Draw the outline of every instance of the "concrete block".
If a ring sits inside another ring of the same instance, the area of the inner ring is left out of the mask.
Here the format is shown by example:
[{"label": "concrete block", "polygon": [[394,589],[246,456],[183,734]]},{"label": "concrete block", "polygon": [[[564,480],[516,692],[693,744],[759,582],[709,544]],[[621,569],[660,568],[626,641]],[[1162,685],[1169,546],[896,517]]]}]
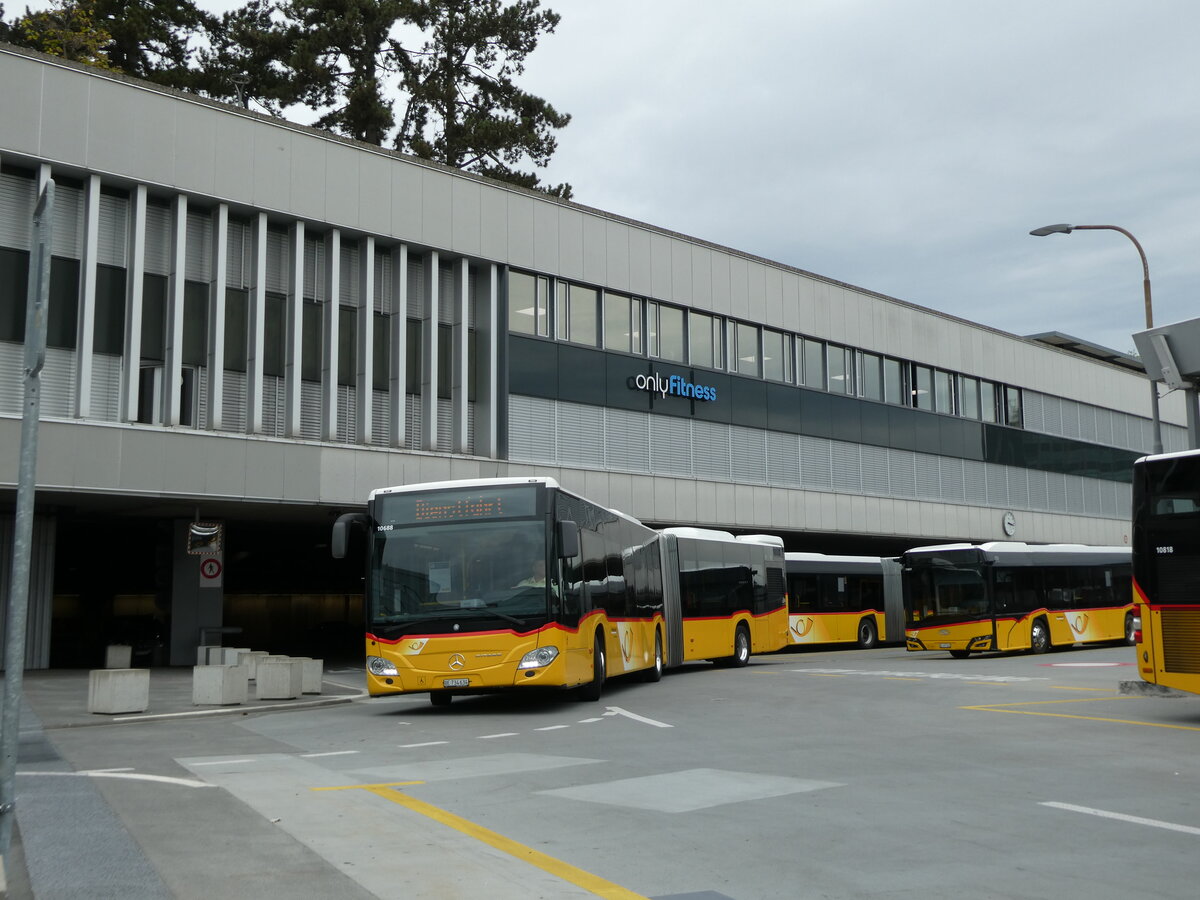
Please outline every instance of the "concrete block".
[{"label": "concrete block", "polygon": [[250,652],[249,648],[227,648],[223,648],[221,665],[226,666],[234,666],[239,665],[240,654],[244,652]]},{"label": "concrete block", "polygon": [[277,699],[295,699],[301,695],[303,687],[303,661],[297,658],[281,657],[268,657],[258,660],[256,684],[256,698],[260,700]]},{"label": "concrete block", "polygon": [[257,651],[249,650],[243,651],[239,649],[236,664],[247,666],[250,681],[255,681],[257,676],[257,666],[259,662],[270,654],[266,651]]},{"label": "concrete block", "polygon": [[207,657],[205,663],[207,665],[220,666],[224,664],[225,654],[225,648],[221,646],[209,646]]},{"label": "concrete block", "polygon": [[109,645],[106,649],[105,669],[125,669],[131,667],[132,647],[129,645]]},{"label": "concrete block", "polygon": [[248,698],[248,669],[243,666],[194,666],[193,671],[193,705],[235,705],[245,703]]},{"label": "concrete block", "polygon": [[322,694],[323,669],[323,659],[316,659],[304,657],[300,657],[302,664],[302,694]]},{"label": "concrete block", "polygon": [[197,648],[197,665],[205,665],[209,664],[209,655],[211,650],[220,650],[220,646],[200,644]]},{"label": "concrete block", "polygon": [[143,712],[149,707],[149,688],[150,670],[126,668],[94,670],[89,671],[88,701],[87,712],[98,714],[114,714]]}]

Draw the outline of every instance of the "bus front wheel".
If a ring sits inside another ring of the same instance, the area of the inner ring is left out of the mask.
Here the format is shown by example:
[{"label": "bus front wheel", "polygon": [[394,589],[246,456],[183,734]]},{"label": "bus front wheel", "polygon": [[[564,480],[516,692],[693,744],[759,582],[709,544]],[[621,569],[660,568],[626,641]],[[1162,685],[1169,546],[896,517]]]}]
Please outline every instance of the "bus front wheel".
[{"label": "bus front wheel", "polygon": [[858,629],[858,647],[862,649],[871,649],[876,645],[877,637],[877,630],[873,619],[864,619],[860,621]]},{"label": "bus front wheel", "polygon": [[1046,652],[1051,646],[1049,631],[1045,620],[1039,618],[1032,623],[1031,630],[1031,652],[1035,654],[1041,654]]},{"label": "bus front wheel", "polygon": [[579,689],[579,696],[581,700],[590,702],[599,700],[602,693],[606,670],[606,663],[603,637],[598,633],[595,638],[593,657],[593,680]]},{"label": "bus front wheel", "polygon": [[430,701],[433,706],[438,707],[447,707],[451,705],[452,700],[452,696],[451,692],[443,690],[430,691]]},{"label": "bus front wheel", "polygon": [[970,651],[963,649],[955,649],[949,651],[951,656],[956,659],[967,659],[970,655]]},{"label": "bus front wheel", "polygon": [[737,626],[734,639],[734,652],[728,663],[734,667],[743,667],[748,664],[751,653],[751,644],[749,632],[745,624],[741,623]]}]

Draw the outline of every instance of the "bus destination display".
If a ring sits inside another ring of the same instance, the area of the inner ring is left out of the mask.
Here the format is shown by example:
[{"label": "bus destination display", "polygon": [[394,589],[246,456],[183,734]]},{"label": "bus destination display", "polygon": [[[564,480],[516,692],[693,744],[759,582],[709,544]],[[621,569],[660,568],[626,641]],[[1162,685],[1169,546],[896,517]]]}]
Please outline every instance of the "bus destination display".
[{"label": "bus destination display", "polygon": [[405,525],[421,523],[479,521],[531,516],[536,514],[537,496],[535,487],[520,486],[495,489],[484,492],[476,490],[449,490],[416,495],[397,494],[382,498],[383,508],[377,512],[377,521]]}]

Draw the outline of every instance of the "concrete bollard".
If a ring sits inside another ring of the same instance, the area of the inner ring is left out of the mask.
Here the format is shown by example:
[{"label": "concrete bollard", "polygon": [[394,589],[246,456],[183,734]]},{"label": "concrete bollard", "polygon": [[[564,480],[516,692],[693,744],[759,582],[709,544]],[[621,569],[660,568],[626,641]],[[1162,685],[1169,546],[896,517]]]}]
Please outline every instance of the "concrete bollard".
[{"label": "concrete bollard", "polygon": [[316,659],[305,657],[298,657],[302,662],[302,694],[322,694],[323,669],[323,659]]},{"label": "concrete bollard", "polygon": [[215,645],[204,645],[202,644],[197,647],[197,665],[205,665],[209,664],[209,659],[210,651],[215,649],[220,650],[221,648]]},{"label": "concrete bollard", "polygon": [[240,664],[240,654],[250,652],[250,648],[232,648],[226,647],[223,648],[221,665],[226,666],[235,666]]},{"label": "concrete bollard", "polygon": [[301,695],[303,686],[303,660],[293,658],[276,656],[259,659],[257,667],[256,690],[256,698],[260,700],[275,699],[296,699]]},{"label": "concrete bollard", "polygon": [[132,647],[129,645],[116,644],[107,646],[106,651],[105,669],[126,669],[131,667]]},{"label": "concrete bollard", "polygon": [[193,671],[193,705],[238,705],[246,702],[248,697],[248,669],[243,666],[194,666]]},{"label": "concrete bollard", "polygon": [[126,668],[94,670],[89,671],[88,712],[98,714],[143,713],[149,706],[149,688],[150,670]]},{"label": "concrete bollard", "polygon": [[269,655],[266,651],[256,651],[250,650],[242,651],[240,647],[235,664],[246,666],[248,670],[248,676],[250,681],[255,681],[257,677],[257,665],[261,660]]}]

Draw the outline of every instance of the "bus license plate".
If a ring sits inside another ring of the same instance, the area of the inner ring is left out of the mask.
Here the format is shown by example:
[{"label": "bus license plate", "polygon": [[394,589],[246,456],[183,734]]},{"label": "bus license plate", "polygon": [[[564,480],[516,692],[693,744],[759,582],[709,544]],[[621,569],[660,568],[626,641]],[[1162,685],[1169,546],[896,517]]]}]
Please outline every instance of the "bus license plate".
[{"label": "bus license plate", "polygon": [[443,682],[443,687],[450,688],[467,687],[469,684],[469,678],[445,678]]},{"label": "bus license plate", "polygon": [[939,648],[942,649],[950,649],[951,645],[952,644],[944,642],[939,644]]}]

